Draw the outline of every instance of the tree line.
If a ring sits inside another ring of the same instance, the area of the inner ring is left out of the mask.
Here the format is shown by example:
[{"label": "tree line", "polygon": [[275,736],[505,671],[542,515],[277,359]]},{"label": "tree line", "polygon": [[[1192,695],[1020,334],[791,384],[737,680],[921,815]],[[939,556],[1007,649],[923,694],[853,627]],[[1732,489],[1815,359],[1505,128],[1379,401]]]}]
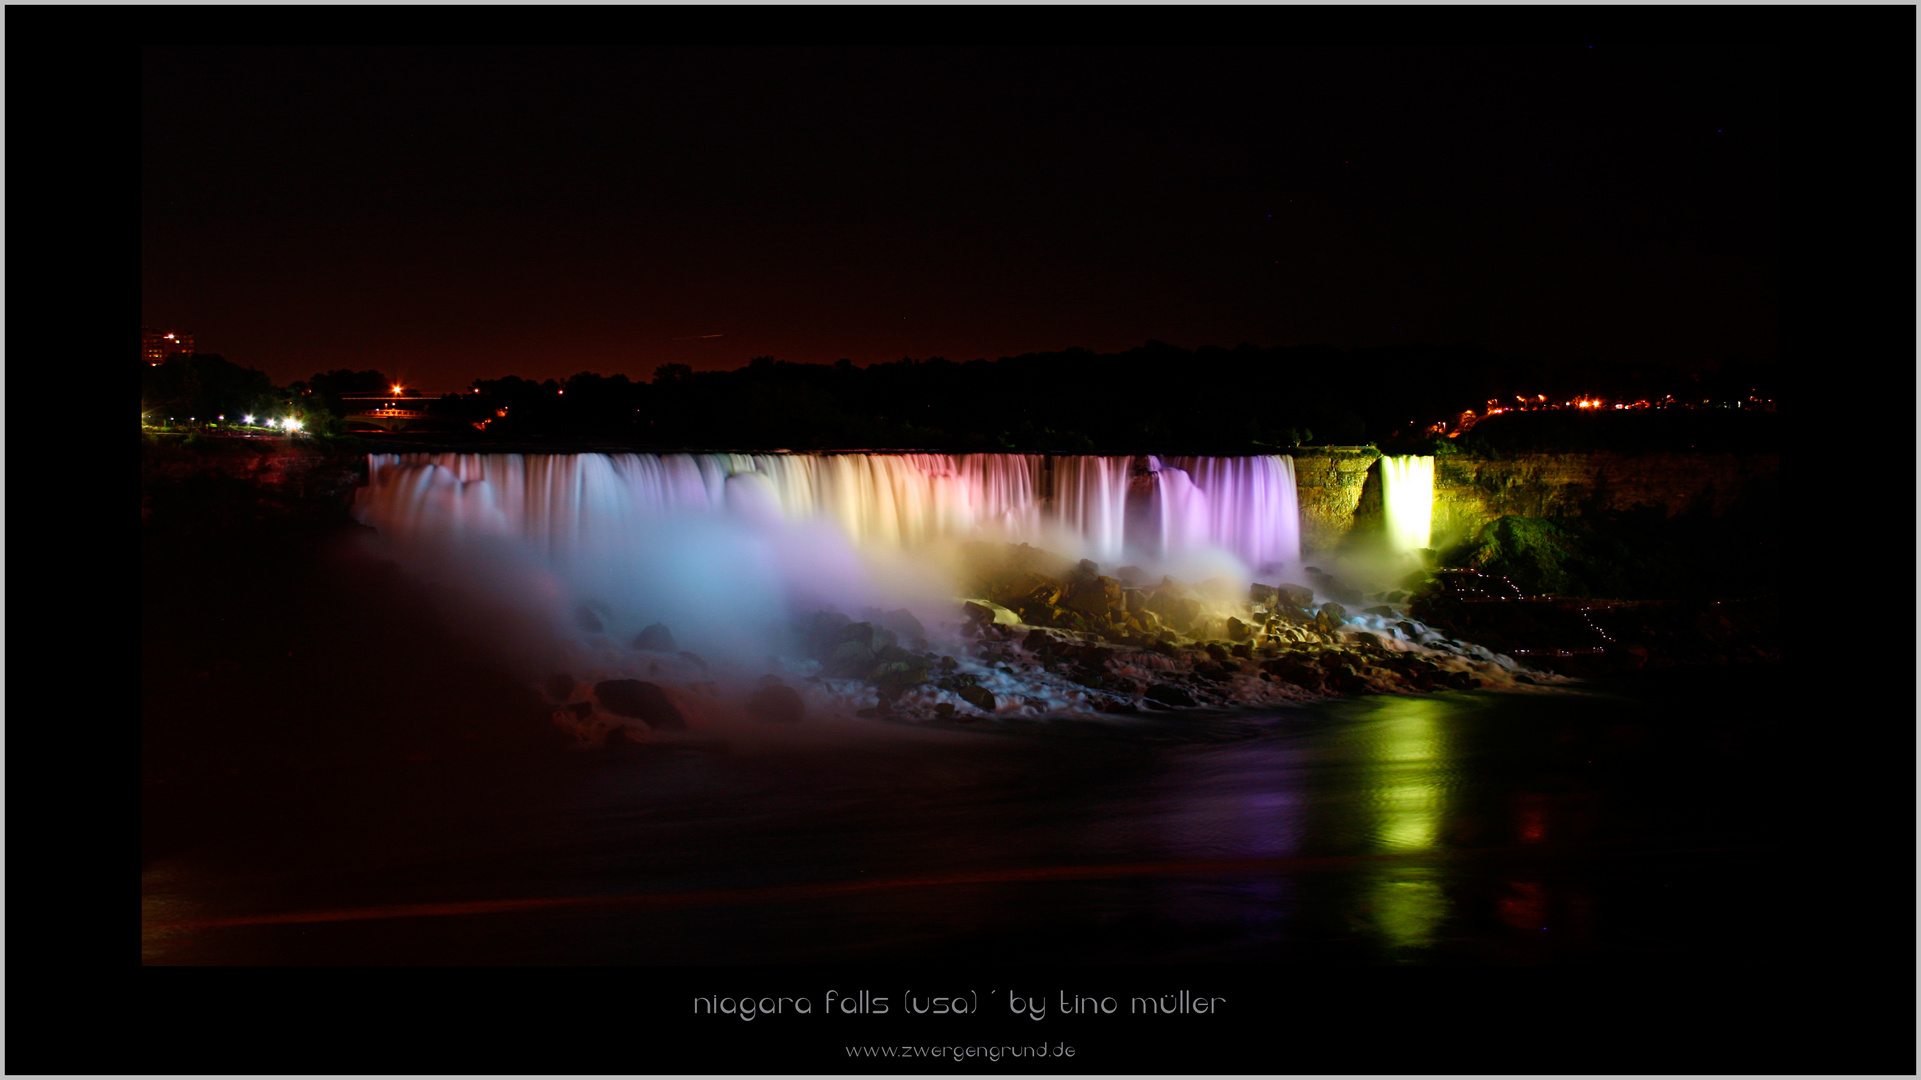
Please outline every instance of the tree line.
[{"label": "tree line", "polygon": [[[1343,350],[1329,346],[1180,348],[1152,340],[1132,350],[1101,354],[1080,348],[958,363],[939,356],[868,365],[792,363],[761,355],[736,370],[696,372],[684,364],[658,364],[647,381],[592,372],[538,382],[517,376],[475,381],[467,392],[421,402],[449,428],[484,440],[568,439],[645,449],[933,449],[958,452],[1269,454],[1302,445],[1418,446],[1429,424],[1522,388],[1552,396],[1732,392],[1659,369],[1612,364],[1556,365],[1495,355],[1470,346],[1415,345]],[[277,389],[260,373],[199,353],[146,371],[146,396],[188,401],[203,412],[252,411],[241,404],[267,400],[300,413],[308,431],[343,431],[341,394],[385,391],[391,384],[381,371],[338,369]],[[1768,368],[1728,368],[1710,378],[1747,387],[1773,378]]]}]

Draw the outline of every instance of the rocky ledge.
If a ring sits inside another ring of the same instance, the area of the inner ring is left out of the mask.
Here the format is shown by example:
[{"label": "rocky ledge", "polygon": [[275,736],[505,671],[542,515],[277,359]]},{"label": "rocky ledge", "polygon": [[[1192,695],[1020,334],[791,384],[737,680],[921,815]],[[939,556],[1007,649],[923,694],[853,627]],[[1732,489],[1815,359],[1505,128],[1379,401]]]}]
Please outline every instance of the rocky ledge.
[{"label": "rocky ledge", "polygon": [[[1284,582],[1238,585],[1218,579],[1192,584],[1165,577],[1151,584],[1137,567],[1119,567],[1110,575],[1090,560],[1076,563],[1026,545],[975,544],[966,551],[968,596],[931,628],[909,610],[815,611],[793,622],[775,672],[749,679],[686,651],[675,653],[669,628],[651,625],[628,645],[636,660],[622,672],[599,665],[588,680],[557,674],[546,685],[557,725],[588,745],[616,736],[643,742],[653,733],[701,727],[707,718],[726,716],[778,723],[845,713],[902,722],[968,723],[987,718],[1156,713],[1172,710],[1262,708],[1353,694],[1525,688],[1561,678],[1436,630],[1408,614],[1408,589],[1369,594],[1313,567],[1303,571],[1313,585]],[[602,620],[587,608],[575,614],[579,628],[596,634]]]}]

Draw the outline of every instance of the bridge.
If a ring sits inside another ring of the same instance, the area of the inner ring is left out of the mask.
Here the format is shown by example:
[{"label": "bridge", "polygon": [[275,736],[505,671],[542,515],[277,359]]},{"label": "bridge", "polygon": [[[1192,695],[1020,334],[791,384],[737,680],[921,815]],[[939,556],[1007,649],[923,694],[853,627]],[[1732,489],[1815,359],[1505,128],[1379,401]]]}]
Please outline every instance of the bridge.
[{"label": "bridge", "polygon": [[432,419],[426,407],[429,402],[444,395],[439,392],[410,390],[406,393],[350,393],[340,395],[344,422],[374,426],[390,432],[403,430],[413,424]]}]

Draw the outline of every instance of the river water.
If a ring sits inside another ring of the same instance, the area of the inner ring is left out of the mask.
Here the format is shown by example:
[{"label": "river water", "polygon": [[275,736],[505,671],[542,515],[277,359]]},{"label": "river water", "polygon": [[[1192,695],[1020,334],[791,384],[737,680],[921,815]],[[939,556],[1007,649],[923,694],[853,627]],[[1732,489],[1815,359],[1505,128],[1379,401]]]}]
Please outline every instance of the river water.
[{"label": "river water", "polygon": [[936,730],[855,718],[712,736],[685,744],[587,751],[545,742],[507,754],[415,755],[314,767],[229,768],[221,780],[149,795],[151,844],[143,864],[143,959],[150,964],[798,964],[915,960],[947,962],[1556,965],[1719,962],[1739,954],[1798,902],[1779,862],[1797,829],[1791,766],[1771,667],[1659,673],[1558,691],[1363,698],[1259,715],[1172,715],[1107,722],[986,721]]}]

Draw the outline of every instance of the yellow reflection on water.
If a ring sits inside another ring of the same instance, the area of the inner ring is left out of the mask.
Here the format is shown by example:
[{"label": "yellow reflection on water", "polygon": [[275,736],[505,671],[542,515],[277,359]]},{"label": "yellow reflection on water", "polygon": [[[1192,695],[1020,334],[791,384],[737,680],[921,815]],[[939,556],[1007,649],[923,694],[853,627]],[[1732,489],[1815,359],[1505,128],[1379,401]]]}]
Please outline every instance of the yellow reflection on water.
[{"label": "yellow reflection on water", "polygon": [[1440,884],[1433,881],[1397,879],[1382,876],[1370,884],[1368,898],[1376,927],[1396,947],[1414,948],[1429,945],[1448,912],[1448,900]]},{"label": "yellow reflection on water", "polygon": [[1443,776],[1446,746],[1444,719],[1449,706],[1429,698],[1393,697],[1380,699],[1372,717],[1370,748],[1372,803],[1380,815],[1374,831],[1386,848],[1400,853],[1431,848],[1439,836],[1446,794]]},{"label": "yellow reflection on water", "polygon": [[[1372,831],[1383,849],[1400,855],[1434,849],[1440,836],[1449,793],[1448,721],[1455,706],[1432,698],[1386,697],[1376,699],[1366,743],[1370,791],[1369,804],[1377,815]],[[1427,878],[1427,870],[1405,866],[1384,866],[1366,886],[1364,901],[1374,927],[1395,948],[1419,948],[1431,944],[1449,913],[1449,900],[1440,883]]]}]

